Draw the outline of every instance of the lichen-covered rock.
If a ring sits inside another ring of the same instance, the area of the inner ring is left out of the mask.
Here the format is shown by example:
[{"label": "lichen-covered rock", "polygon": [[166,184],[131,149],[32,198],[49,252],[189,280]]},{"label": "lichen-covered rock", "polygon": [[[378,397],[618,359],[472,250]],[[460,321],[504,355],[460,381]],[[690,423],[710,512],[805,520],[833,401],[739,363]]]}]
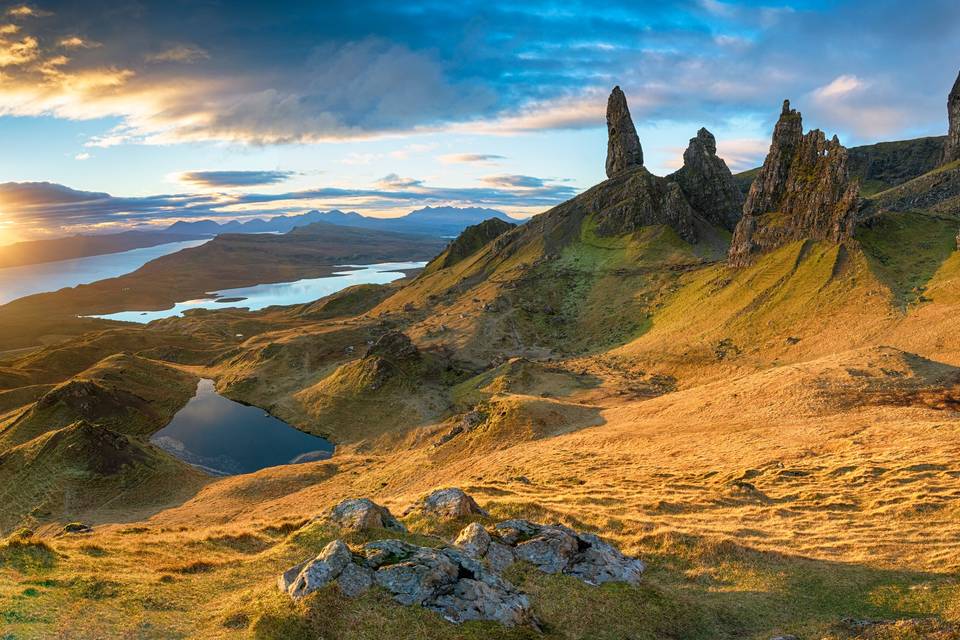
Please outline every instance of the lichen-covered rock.
[{"label": "lichen-covered rock", "polygon": [[608,99],[606,115],[608,134],[608,148],[605,168],[607,177],[611,177],[627,169],[643,166],[643,154],[641,144],[628,108],[626,98],[620,87],[615,86]]},{"label": "lichen-covered rock", "polygon": [[287,577],[292,569],[284,573],[280,580],[279,586],[288,585],[285,591],[295,600],[306,596],[336,579],[348,564],[352,562],[352,553],[345,543],[339,540],[334,540],[325,547],[316,558],[302,566],[298,574],[293,580],[287,581]]},{"label": "lichen-covered rock", "polygon": [[[515,519],[501,522],[496,525],[485,555],[483,559],[492,567],[491,553],[498,545],[507,548],[515,559],[529,562],[545,573],[562,573],[576,577],[589,584],[596,585],[609,582],[639,583],[645,567],[641,560],[624,555],[613,546],[593,534],[579,533],[562,525],[543,525],[523,520]],[[479,535],[475,532],[461,531],[463,539],[474,539]]]},{"label": "lichen-covered rock", "polygon": [[397,602],[407,605],[419,605],[438,612],[451,622],[458,623],[470,620],[493,620],[508,626],[535,623],[528,597],[506,581],[461,551],[452,548],[436,549],[415,546],[398,540],[381,540],[364,546],[368,567],[375,569],[372,577],[376,583],[391,593]]},{"label": "lichen-covered rock", "polygon": [[847,152],[835,136],[828,141],[823,132],[815,129],[804,135],[801,114],[790,108],[789,101],[784,101],[783,109],[774,130],[771,146],[762,168],[752,184],[743,209],[743,215],[734,232],[729,253],[730,265],[737,267],[747,265],[758,255],[797,240],[810,239],[839,243],[852,236],[857,213],[859,183],[850,179],[847,167]]},{"label": "lichen-covered rock", "polygon": [[337,578],[337,584],[341,592],[348,597],[357,597],[366,591],[372,586],[374,572],[369,568],[353,562],[345,566]]},{"label": "lichen-covered rock", "polygon": [[948,133],[944,148],[944,162],[947,163],[960,160],[960,75],[959,73],[948,99]]},{"label": "lichen-covered rock", "polygon": [[398,532],[405,532],[407,528],[393,516],[388,509],[366,498],[344,500],[331,509],[327,517],[328,521],[341,528],[352,531],[357,531],[373,529],[386,529]]},{"label": "lichen-covered rock", "polygon": [[474,515],[488,515],[476,502],[473,498],[458,488],[443,488],[435,491],[425,497],[412,508],[426,515],[449,519]]},{"label": "lichen-covered rock", "polygon": [[483,558],[486,554],[491,542],[491,537],[484,527],[479,523],[474,522],[465,527],[458,535],[453,544],[459,548],[470,557],[477,559]]},{"label": "lichen-covered rock", "polygon": [[715,137],[706,128],[701,128],[695,137],[691,139],[683,155],[684,166],[669,177],[678,183],[691,207],[702,217],[713,224],[732,231],[741,217],[743,202],[743,196],[724,160],[717,155]]}]

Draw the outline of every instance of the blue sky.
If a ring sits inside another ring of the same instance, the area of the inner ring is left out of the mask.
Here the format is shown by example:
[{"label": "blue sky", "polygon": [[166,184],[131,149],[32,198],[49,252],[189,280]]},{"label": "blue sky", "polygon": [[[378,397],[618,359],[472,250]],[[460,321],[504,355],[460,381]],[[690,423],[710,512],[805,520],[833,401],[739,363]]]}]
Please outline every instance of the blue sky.
[{"label": "blue sky", "polygon": [[781,100],[788,97],[804,114],[806,126],[838,133],[845,145],[944,133],[946,95],[960,67],[960,3],[950,0],[913,1],[725,2],[710,0],[647,2],[322,2],[38,2],[0,5],[0,229],[0,240],[165,223],[179,218],[271,214],[335,207],[392,216],[426,204],[487,205],[521,216],[534,214],[603,179],[605,97],[616,83],[625,89],[650,170],[663,175],[675,169],[688,139],[703,125],[717,135],[719,151],[734,171],[761,163]]}]

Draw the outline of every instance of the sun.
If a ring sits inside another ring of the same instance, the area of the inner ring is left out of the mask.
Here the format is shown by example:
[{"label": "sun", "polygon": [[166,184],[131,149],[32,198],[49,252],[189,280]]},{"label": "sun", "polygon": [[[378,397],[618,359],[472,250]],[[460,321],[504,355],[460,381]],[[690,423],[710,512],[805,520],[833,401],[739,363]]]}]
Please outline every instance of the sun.
[{"label": "sun", "polygon": [[13,231],[13,222],[2,212],[0,212],[0,247],[12,243],[16,241],[16,237]]}]

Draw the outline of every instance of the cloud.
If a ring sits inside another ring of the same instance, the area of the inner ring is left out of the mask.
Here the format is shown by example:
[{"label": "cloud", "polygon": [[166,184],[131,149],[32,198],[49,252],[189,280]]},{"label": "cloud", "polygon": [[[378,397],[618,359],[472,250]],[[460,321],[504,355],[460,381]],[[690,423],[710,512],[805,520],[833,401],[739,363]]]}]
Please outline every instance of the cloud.
[{"label": "cloud", "polygon": [[494,207],[523,212],[536,213],[577,195],[577,188],[529,176],[501,176],[472,187],[439,187],[391,174],[367,188],[348,188],[332,186],[278,193],[206,192],[155,195],[140,197],[117,197],[106,193],[82,191],[53,183],[0,183],[0,207],[18,234],[26,236],[40,232],[64,234],[96,228],[124,229],[146,224],[166,224],[179,219],[216,218],[283,214],[318,209],[348,208],[371,212],[446,205]]},{"label": "cloud", "polygon": [[147,62],[157,63],[166,62],[170,62],[190,64],[209,59],[210,55],[206,50],[196,45],[190,44],[177,44],[159,52],[146,55]]},{"label": "cloud", "polygon": [[411,178],[404,178],[395,173],[391,173],[378,180],[376,186],[383,189],[409,189],[423,186],[423,181]]},{"label": "cloud", "polygon": [[865,88],[866,83],[855,75],[842,75],[837,77],[829,83],[814,90],[813,95],[815,99],[823,101],[842,97]]},{"label": "cloud", "polygon": [[521,189],[526,189],[541,188],[546,184],[543,179],[531,176],[521,175],[496,175],[483,177],[481,180],[484,184],[497,187]]},{"label": "cloud", "polygon": [[6,15],[16,18],[37,17],[43,17],[52,15],[51,12],[39,9],[25,4],[11,6],[6,11]]},{"label": "cloud", "polygon": [[286,181],[297,173],[292,171],[271,170],[236,170],[232,171],[192,171],[176,174],[175,180],[191,186],[209,189],[222,188],[233,188],[276,184]]},{"label": "cloud", "polygon": [[490,165],[497,164],[497,161],[507,159],[503,155],[489,154],[461,153],[463,154],[451,154],[440,156],[440,161],[446,164],[468,164],[472,163]]},{"label": "cloud", "polygon": [[90,153],[86,152],[77,153],[74,157],[75,160],[81,161],[90,159],[92,157]]},{"label": "cloud", "polygon": [[59,44],[62,47],[70,49],[84,49],[100,47],[103,44],[96,42],[86,40],[78,36],[72,36],[61,39]]},{"label": "cloud", "polygon": [[307,3],[294,3],[280,12],[262,2],[143,4],[123,11],[107,0],[58,4],[54,15],[28,4],[8,10],[9,32],[0,25],[0,61],[5,77],[0,89],[0,115],[52,116],[80,120],[112,118],[120,122],[112,132],[99,134],[92,144],[165,144],[206,141],[253,144],[318,143],[440,131],[494,135],[603,126],[605,100],[610,87],[619,83],[628,95],[635,120],[647,123],[721,121],[749,114],[774,118],[782,98],[836,100],[859,94],[877,102],[858,126],[850,109],[829,109],[826,103],[809,110],[815,125],[857,135],[938,132],[944,128],[944,97],[953,78],[960,39],[960,5],[953,0],[877,0],[866,14],[855,0],[759,8],[715,0],[671,0],[642,6],[620,0],[598,5],[575,3],[561,9],[546,0],[517,4],[497,0],[411,9],[402,3],[375,3],[358,11],[355,3],[325,2],[321,12]]}]

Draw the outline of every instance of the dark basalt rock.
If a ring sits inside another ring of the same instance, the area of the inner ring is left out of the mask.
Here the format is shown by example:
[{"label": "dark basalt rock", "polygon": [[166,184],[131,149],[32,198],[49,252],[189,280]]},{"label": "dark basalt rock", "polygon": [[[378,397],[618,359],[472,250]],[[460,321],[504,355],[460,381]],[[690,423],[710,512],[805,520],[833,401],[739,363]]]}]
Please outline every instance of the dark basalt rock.
[{"label": "dark basalt rock", "polygon": [[606,163],[606,176],[611,177],[627,169],[643,166],[643,154],[641,145],[628,108],[626,98],[620,87],[616,86],[609,96],[606,115],[608,131],[608,147]]},{"label": "dark basalt rock", "polygon": [[695,137],[690,140],[689,145],[684,154],[684,166],[669,177],[679,184],[690,206],[701,216],[713,224],[732,231],[740,219],[744,198],[724,160],[716,155],[716,139],[706,128],[701,128]]},{"label": "dark basalt rock", "polygon": [[415,362],[420,360],[420,353],[416,346],[407,335],[399,331],[389,331],[381,336],[375,343],[368,348],[365,357],[370,358],[378,357],[384,359],[393,364],[400,364],[406,362]]},{"label": "dark basalt rock", "polygon": [[729,253],[730,265],[738,267],[750,263],[755,256],[796,240],[811,239],[839,243],[852,236],[857,211],[859,186],[858,181],[850,179],[847,167],[847,151],[835,136],[829,141],[823,132],[816,129],[803,135],[801,114],[790,108],[789,101],[784,101],[783,110],[774,131],[771,147],[760,173],[752,184],[743,209],[743,216],[735,230]]},{"label": "dark basalt rock", "polygon": [[949,125],[947,138],[944,149],[944,163],[960,160],[960,75],[959,73],[948,99],[948,117]]},{"label": "dark basalt rock", "polygon": [[516,227],[516,225],[497,218],[490,218],[478,224],[467,227],[448,247],[445,251],[425,268],[425,272],[429,272],[454,265],[482,248],[490,242],[507,232]]},{"label": "dark basalt rock", "polygon": [[634,232],[646,226],[661,224],[670,226],[687,242],[697,242],[694,222],[695,212],[688,202],[679,184],[668,179],[653,175],[642,166],[628,171],[623,172],[581,195],[581,204],[596,215],[596,232],[602,236],[614,236]]}]

